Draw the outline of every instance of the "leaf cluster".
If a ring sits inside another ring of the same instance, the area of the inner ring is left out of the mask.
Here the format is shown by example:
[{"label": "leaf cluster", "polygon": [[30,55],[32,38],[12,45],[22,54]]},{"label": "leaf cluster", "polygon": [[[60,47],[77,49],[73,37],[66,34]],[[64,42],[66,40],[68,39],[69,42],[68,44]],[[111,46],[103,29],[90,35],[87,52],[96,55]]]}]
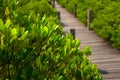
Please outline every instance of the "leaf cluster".
[{"label": "leaf cluster", "polygon": [[[63,35],[62,29],[59,25],[59,22],[56,17],[52,16],[47,17],[49,16],[48,15],[41,17],[42,13],[34,11],[33,9],[36,8],[35,6],[39,7],[37,2],[33,2],[36,4],[32,5],[35,7],[30,6],[32,0],[31,1],[27,0],[17,0],[21,2],[19,2],[15,5],[20,7],[16,8],[16,9],[12,7],[13,6],[12,2],[8,2],[12,4],[12,5],[6,4],[3,9],[4,13],[0,14],[6,17],[0,17],[0,69],[0,80],[49,80],[72,80],[70,79],[77,80],[102,80],[102,78],[98,70],[95,65],[91,64],[90,60],[86,57],[91,54],[91,51],[89,47],[87,47],[83,50],[79,48],[80,42],[79,40],[74,40],[71,34],[69,34]],[[30,11],[25,11],[26,5]],[[46,0],[46,4],[44,1],[45,6],[48,4]],[[24,10],[24,12],[20,12],[22,11],[20,9]],[[4,1],[8,1],[10,0],[6,0]],[[12,0],[15,1],[16,4],[16,0]],[[51,10],[50,13],[52,13]]]}]

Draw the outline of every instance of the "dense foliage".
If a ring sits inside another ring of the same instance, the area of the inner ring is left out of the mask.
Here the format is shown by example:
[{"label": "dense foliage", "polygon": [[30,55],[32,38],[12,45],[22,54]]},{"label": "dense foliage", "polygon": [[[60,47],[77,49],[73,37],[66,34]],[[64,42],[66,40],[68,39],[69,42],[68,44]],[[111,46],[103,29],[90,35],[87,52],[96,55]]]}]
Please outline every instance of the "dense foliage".
[{"label": "dense foliage", "polygon": [[[100,80],[102,79],[98,70],[94,64],[91,64],[90,60],[86,57],[91,54],[91,51],[89,47],[87,47],[83,50],[79,49],[80,41],[78,40],[73,40],[73,37],[69,34],[63,35],[62,29],[59,24],[55,11],[48,2],[47,0],[41,1],[43,0],[34,0],[34,4],[30,6],[33,0],[1,0],[2,4],[0,4],[0,8],[3,12],[0,13],[0,65],[0,80],[49,80],[72,80],[70,79],[79,80]],[[45,7],[45,10],[41,9],[41,8]]]},{"label": "dense foliage", "polygon": [[[93,12],[93,16],[92,14],[93,20],[91,24],[91,28],[93,28],[96,33],[101,36],[105,39],[111,42],[112,46],[117,47],[115,48],[120,49],[120,22],[119,18],[120,20],[120,14],[119,16],[120,10],[120,5],[119,7],[120,3],[119,0],[61,0],[57,0],[59,4],[60,3],[63,7],[67,8],[68,11],[73,12],[73,8],[74,4],[77,4],[77,16],[80,20],[81,21],[86,25],[87,23],[87,14],[89,9],[91,9]],[[67,3],[65,2],[67,1]]]}]

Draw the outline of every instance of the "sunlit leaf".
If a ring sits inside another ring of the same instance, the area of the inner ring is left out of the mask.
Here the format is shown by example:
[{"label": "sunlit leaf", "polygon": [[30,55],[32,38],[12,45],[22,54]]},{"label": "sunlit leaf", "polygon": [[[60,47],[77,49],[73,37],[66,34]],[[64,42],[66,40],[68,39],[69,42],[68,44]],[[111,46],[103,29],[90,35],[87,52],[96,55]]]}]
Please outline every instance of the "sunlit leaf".
[{"label": "sunlit leaf", "polygon": [[21,37],[22,40],[25,39],[28,34],[28,31],[25,31]]},{"label": "sunlit leaf", "polygon": [[18,34],[16,33],[18,33],[16,28],[14,28],[11,30],[11,35],[13,36]]},{"label": "sunlit leaf", "polygon": [[36,64],[39,68],[40,67],[40,63],[41,65],[40,60],[40,55],[36,60]]},{"label": "sunlit leaf", "polygon": [[10,11],[9,13],[9,8],[7,6],[5,10],[5,15],[9,15]]},{"label": "sunlit leaf", "polygon": [[75,47],[78,47],[80,45],[80,41],[78,40],[76,40],[75,43]]},{"label": "sunlit leaf", "polygon": [[44,29],[46,32],[47,34],[48,32],[48,27],[45,26]]},{"label": "sunlit leaf", "polygon": [[6,36],[2,35],[0,39],[0,44],[1,42],[0,47],[3,48],[5,46],[4,41],[4,37]]},{"label": "sunlit leaf", "polygon": [[89,46],[86,46],[83,51],[87,56],[92,54],[91,49]]},{"label": "sunlit leaf", "polygon": [[6,24],[5,22],[5,27],[8,28],[9,27],[11,23],[10,19],[7,19]]},{"label": "sunlit leaf", "polygon": [[3,30],[4,28],[4,24],[1,18],[0,21],[0,30]]}]

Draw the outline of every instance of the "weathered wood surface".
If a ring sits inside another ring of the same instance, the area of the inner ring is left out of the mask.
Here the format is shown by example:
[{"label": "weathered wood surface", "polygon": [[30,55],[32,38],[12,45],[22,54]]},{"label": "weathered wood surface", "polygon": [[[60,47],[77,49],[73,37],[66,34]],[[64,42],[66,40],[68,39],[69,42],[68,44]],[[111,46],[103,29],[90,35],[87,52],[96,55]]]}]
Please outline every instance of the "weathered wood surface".
[{"label": "weathered wood surface", "polygon": [[111,45],[106,41],[99,37],[99,36],[95,34],[95,32],[90,30],[81,23],[78,19],[74,18],[74,16],[66,11],[65,9],[60,6],[56,3],[56,8],[61,14],[60,13],[61,24],[64,26],[63,29],[65,32],[70,32],[70,29],[75,29],[76,31],[76,39],[79,39],[81,41],[81,45],[80,48],[84,48],[86,46],[90,46],[92,50],[92,53],[94,53],[90,56],[89,57],[91,60],[91,62],[97,64],[97,66],[99,69],[101,73],[104,80],[120,80],[120,51],[117,50],[111,47]]}]

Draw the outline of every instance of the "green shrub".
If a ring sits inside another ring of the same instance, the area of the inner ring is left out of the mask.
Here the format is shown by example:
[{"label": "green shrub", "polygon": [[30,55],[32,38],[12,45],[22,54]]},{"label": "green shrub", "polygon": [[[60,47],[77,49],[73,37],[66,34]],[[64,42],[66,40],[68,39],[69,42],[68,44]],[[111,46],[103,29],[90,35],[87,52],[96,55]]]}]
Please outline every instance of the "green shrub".
[{"label": "green shrub", "polygon": [[91,25],[92,28],[101,36],[105,39],[109,40],[112,44],[112,45],[118,49],[120,49],[119,44],[120,46],[119,42],[120,44],[119,35],[118,37],[119,33],[119,16],[120,10],[119,9],[120,7],[117,5],[120,5],[120,3],[115,2],[111,2],[111,3],[98,13],[96,17],[93,21]]},{"label": "green shrub", "polygon": [[[20,5],[16,3],[16,8],[13,8],[14,2],[8,2],[12,4],[10,5],[6,3],[3,7],[5,8],[2,8],[4,12],[5,13],[0,13],[2,15],[0,18],[0,80],[43,80],[47,79],[54,80],[67,80],[71,79],[78,80],[102,80],[102,78],[98,70],[94,64],[91,64],[90,60],[86,57],[91,54],[91,51],[89,47],[86,47],[86,48],[82,50],[79,48],[80,42],[79,40],[73,40],[73,37],[69,34],[63,35],[62,29],[63,28],[58,25],[60,25],[58,20],[57,17],[52,14],[54,10],[47,2],[43,1],[41,2],[44,2],[40,5],[46,6],[45,10],[49,11],[49,13],[44,11],[36,12],[36,6],[40,11],[40,7],[43,8],[42,6],[38,6],[39,4],[38,0],[35,1],[31,7],[30,5],[32,0],[26,0],[24,4],[24,0],[19,1]],[[45,13],[44,17],[40,17]],[[4,15],[6,17],[1,17]],[[15,1],[17,0],[12,0]]]},{"label": "green shrub", "polygon": [[[42,79],[40,80],[48,79],[57,80],[55,79],[66,80],[72,79],[87,80],[91,80],[89,79],[96,80],[100,80],[102,79],[100,75],[98,70],[94,64],[93,66],[88,58],[87,60],[87,55],[90,55],[91,53],[90,49],[86,47],[84,50],[80,50],[79,47],[80,43],[79,40],[73,40],[73,38],[70,34],[66,34],[66,36],[62,35],[62,33],[57,25],[50,26],[49,23],[45,17],[45,15],[40,22],[41,23],[33,22],[34,23],[29,26],[29,29],[24,28],[26,27],[21,27],[12,23],[10,19],[8,19],[4,24],[1,18],[0,20],[0,24],[3,24],[0,28],[0,54],[0,70],[1,74],[0,75],[1,79],[8,79],[23,80],[30,79],[28,80],[33,80],[33,79],[37,80]],[[39,18],[37,17],[39,16],[34,16],[35,19]]]},{"label": "green shrub", "polygon": [[49,3],[43,0],[41,1],[31,1],[25,5],[20,7],[15,11],[20,12],[21,12],[25,14],[28,14],[32,11],[36,12],[34,13],[39,13],[41,17],[45,14],[47,16],[51,16],[49,15],[53,16],[51,15],[55,16],[56,12],[56,10],[52,8],[53,7],[49,4],[47,4]]}]

